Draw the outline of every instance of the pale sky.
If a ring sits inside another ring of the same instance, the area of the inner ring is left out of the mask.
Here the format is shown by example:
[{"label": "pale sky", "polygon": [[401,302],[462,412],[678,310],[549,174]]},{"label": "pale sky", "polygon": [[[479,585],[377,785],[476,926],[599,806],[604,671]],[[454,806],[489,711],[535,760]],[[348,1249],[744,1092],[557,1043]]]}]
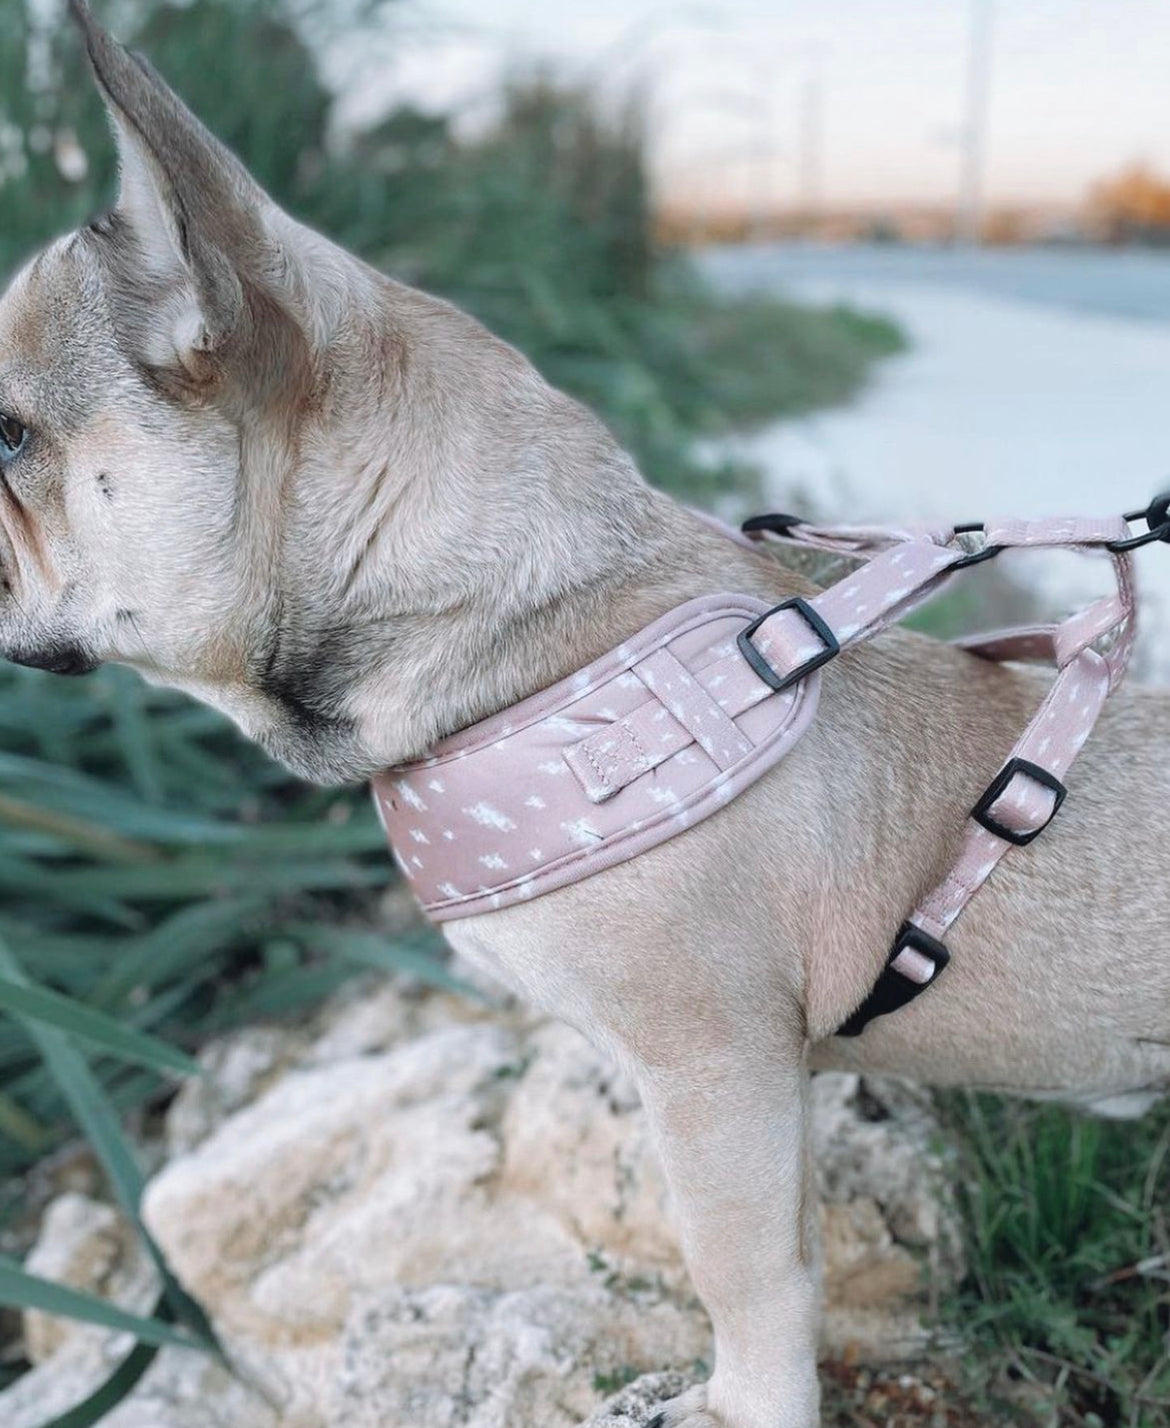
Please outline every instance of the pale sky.
[{"label": "pale sky", "polygon": [[[436,108],[461,105],[472,123],[500,70],[549,57],[574,78],[588,76],[609,89],[640,88],[650,112],[656,174],[665,192],[789,204],[799,199],[809,113],[816,114],[813,72],[821,74],[819,173],[827,204],[950,200],[956,190],[972,0],[750,0],[665,4],[642,0],[407,0],[391,10],[393,37],[368,68],[355,111],[393,94]],[[1170,0],[981,0],[993,6],[994,38],[986,187],[992,201],[1075,202],[1094,179],[1136,159],[1170,171]]]}]

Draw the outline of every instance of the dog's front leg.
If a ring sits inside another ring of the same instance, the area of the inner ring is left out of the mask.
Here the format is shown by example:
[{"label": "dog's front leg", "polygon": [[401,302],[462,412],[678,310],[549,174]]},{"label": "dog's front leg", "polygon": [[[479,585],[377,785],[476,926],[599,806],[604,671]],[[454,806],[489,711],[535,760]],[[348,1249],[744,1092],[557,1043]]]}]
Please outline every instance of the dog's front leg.
[{"label": "dog's front leg", "polygon": [[663,1428],[812,1428],[820,1422],[816,1362],[820,1307],[819,1249],[813,1188],[806,1143],[806,1081],[800,1045],[777,1046],[774,1036],[762,1032],[743,1045],[640,1068],[640,1088],[655,1131],[674,1202],[684,1252],[692,1280],[712,1318],[715,1334],[715,1365],[711,1380],[668,1404],[653,1422]]},{"label": "dog's front leg", "polygon": [[564,889],[555,896],[449,928],[450,940],[471,962],[496,975],[538,1005],[575,1025],[620,1060],[638,1083],[668,1181],[687,1267],[714,1324],[715,1358],[711,1380],[661,1408],[659,1428],[815,1428],[819,1421],[816,1362],[820,1309],[820,1271],[815,1198],[806,1141],[807,1080],[800,962],[785,955],[769,922],[755,930],[742,917],[731,945],[721,930],[717,892],[705,921],[683,916],[668,898],[645,899],[645,869],[659,888],[687,887],[687,869],[705,862],[717,867],[719,849],[694,848],[677,868],[678,851],[669,845],[640,859],[638,875],[608,874],[605,904],[596,897],[601,880]]}]

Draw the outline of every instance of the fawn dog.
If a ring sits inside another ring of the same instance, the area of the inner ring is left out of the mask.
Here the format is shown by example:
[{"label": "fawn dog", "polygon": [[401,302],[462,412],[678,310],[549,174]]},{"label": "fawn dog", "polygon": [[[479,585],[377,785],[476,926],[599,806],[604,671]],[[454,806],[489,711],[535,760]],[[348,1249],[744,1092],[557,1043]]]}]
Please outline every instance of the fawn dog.
[{"label": "fawn dog", "polygon": [[[520,355],[453,307],[387,279],[281,211],[148,66],[116,44],[74,0],[121,155],[121,193],[110,215],[52,244],[18,274],[0,304],[0,649],[9,660],[70,674],[116,660],[216,706],[299,776],[326,783],[371,777],[569,674],[687,599],[729,590],[772,603],[812,588],[768,554],[738,546],[646,483],[597,418],[546,384]],[[870,1071],[1075,1100],[1117,1113],[1136,1112],[1170,1086],[1170,962],[1163,860],[1170,830],[1170,698],[1138,689],[1111,701],[1077,765],[1076,795],[1043,840],[999,870],[953,936],[953,965],[936,990],[852,1040],[831,1035],[869,991],[885,964],[891,930],[954,856],[969,806],[1044,693],[1035,673],[896,630],[827,668],[819,718],[788,756],[715,815],[606,872],[523,903],[447,923],[455,948],[608,1049],[636,1078],[661,1151],[689,1270],[713,1322],[717,1353],[711,1379],[661,1408],[667,1428],[808,1428],[817,1423],[818,1255],[806,1144],[806,1080],[810,1066]]]}]

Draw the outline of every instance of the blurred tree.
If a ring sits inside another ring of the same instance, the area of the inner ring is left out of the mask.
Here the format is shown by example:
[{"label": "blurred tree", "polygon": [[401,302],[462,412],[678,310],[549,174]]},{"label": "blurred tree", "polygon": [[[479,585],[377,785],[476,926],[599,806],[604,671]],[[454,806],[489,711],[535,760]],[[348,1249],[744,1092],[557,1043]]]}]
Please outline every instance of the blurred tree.
[{"label": "blurred tree", "polygon": [[[324,186],[326,135],[332,101],[306,43],[285,7],[270,0],[202,0],[182,6],[136,0],[116,27],[146,53],[193,109],[237,152],[284,205],[311,218]],[[31,248],[93,216],[113,199],[115,156],[102,107],[86,69],[82,47],[74,28],[35,0],[0,0],[0,185],[6,216],[0,235],[0,272],[6,271]]]},{"label": "blurred tree", "polygon": [[108,190],[114,161],[99,100],[85,74],[83,57],[76,35],[49,21],[33,0],[0,0],[0,197],[5,217],[0,227],[0,273],[6,272],[31,248],[93,216],[96,194]]},{"label": "blurred tree", "polygon": [[1100,182],[1091,190],[1088,203],[1090,220],[1107,241],[1170,244],[1170,182],[1143,164],[1133,164],[1122,170],[1118,175]]},{"label": "blurred tree", "polygon": [[311,214],[318,206],[326,172],[326,137],[332,101],[304,39],[291,22],[287,10],[267,0],[201,0],[191,5],[154,4],[139,7],[142,15],[133,40],[189,105],[235,153],[245,156],[250,169],[263,186],[291,211]]}]

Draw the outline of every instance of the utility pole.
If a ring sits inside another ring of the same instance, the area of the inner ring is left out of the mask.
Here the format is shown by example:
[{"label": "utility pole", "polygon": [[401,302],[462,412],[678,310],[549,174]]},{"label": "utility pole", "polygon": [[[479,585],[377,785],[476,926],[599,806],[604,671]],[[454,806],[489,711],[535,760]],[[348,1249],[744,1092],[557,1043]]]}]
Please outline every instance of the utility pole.
[{"label": "utility pole", "polygon": [[962,134],[960,188],[955,240],[964,245],[977,246],[980,241],[984,215],[987,133],[994,47],[995,0],[971,0],[971,12],[966,86],[965,117]]},{"label": "utility pole", "polygon": [[822,45],[815,44],[809,47],[808,64],[801,93],[800,114],[800,166],[801,208],[804,221],[810,235],[814,234],[823,204],[824,148],[824,82]]}]

